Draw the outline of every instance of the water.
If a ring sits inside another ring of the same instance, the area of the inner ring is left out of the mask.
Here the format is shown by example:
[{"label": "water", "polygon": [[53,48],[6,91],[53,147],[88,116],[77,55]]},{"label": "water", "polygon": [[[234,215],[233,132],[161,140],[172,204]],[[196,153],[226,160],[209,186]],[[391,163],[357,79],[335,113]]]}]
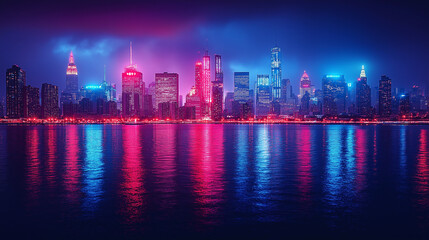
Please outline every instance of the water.
[{"label": "water", "polygon": [[0,234],[15,239],[19,237],[51,239],[72,238],[160,238],[264,238],[268,237],[311,238],[329,237],[334,238],[429,238],[429,126],[369,125],[236,125],[206,124],[173,125],[162,124],[158,125],[126,125],[0,126]]}]

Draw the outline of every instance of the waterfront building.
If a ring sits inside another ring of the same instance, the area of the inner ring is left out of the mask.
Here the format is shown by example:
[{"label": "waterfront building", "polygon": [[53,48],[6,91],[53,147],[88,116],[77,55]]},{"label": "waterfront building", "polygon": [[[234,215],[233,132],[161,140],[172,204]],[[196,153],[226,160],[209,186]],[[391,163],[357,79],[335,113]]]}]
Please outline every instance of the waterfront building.
[{"label": "waterfront building", "polygon": [[312,97],[313,95],[313,87],[312,87],[310,79],[305,70],[303,74],[301,77],[300,81],[299,94],[298,99],[301,100],[301,99],[307,91],[309,93],[309,97]]},{"label": "waterfront building", "polygon": [[[174,104],[168,106],[164,104],[160,112],[160,116],[164,116],[167,110],[176,110],[178,106],[179,100],[179,75],[176,73],[169,73],[166,72],[162,73],[155,73],[155,92],[156,110],[160,110],[159,109],[160,104],[165,103],[174,103],[177,105],[174,109]],[[168,118],[173,119],[173,115],[176,116],[172,111],[169,116],[165,117]]]},{"label": "waterfront building", "polygon": [[24,117],[27,118],[39,118],[40,116],[40,107],[41,109],[40,102],[40,92],[39,88],[33,87],[29,85],[24,87]]},{"label": "waterfront building", "polygon": [[225,107],[224,105],[224,116],[227,116],[232,114],[232,104],[234,100],[234,92],[227,92],[226,95],[224,103]]},{"label": "waterfront building", "polygon": [[256,88],[256,115],[259,117],[263,116],[267,116],[270,112],[271,98],[271,90],[269,80],[269,75],[257,75]]},{"label": "waterfront building", "polygon": [[186,101],[184,106],[189,108],[193,107],[195,109],[192,111],[196,112],[194,114],[195,118],[193,119],[200,119],[202,118],[201,109],[201,103],[200,96],[196,93],[198,92],[196,87],[194,85],[186,96]]},{"label": "waterfront building", "polygon": [[357,80],[356,85],[356,98],[357,114],[361,116],[369,116],[371,113],[371,89],[367,82],[366,72],[365,74],[364,66],[362,65],[360,76]]},{"label": "waterfront building", "polygon": [[223,113],[223,73],[222,69],[221,56],[219,55],[215,55],[215,79],[212,84],[212,93],[211,114],[211,118],[216,121],[218,121],[222,119]]},{"label": "waterfront building", "polygon": [[410,95],[408,94],[403,94],[400,96],[399,105],[399,114],[402,116],[408,116],[411,112],[411,108]]},{"label": "waterfront building", "polygon": [[290,88],[290,79],[282,79],[281,86],[281,102],[287,102],[288,98],[290,98],[289,90]]},{"label": "waterfront building", "polygon": [[240,103],[245,103],[250,99],[249,88],[249,72],[234,72],[234,101],[238,101]]},{"label": "waterfront building", "polygon": [[271,76],[272,100],[280,100],[281,98],[281,82],[282,78],[281,61],[281,50],[278,46],[271,48]]},{"label": "waterfront building", "polygon": [[126,67],[122,75],[122,115],[125,117],[140,117],[143,104],[144,88],[145,90],[143,79],[143,74],[137,70],[137,65],[133,65],[132,58],[132,46],[130,43],[130,66]]},{"label": "waterfront building", "polygon": [[345,113],[346,107],[346,102],[347,86],[345,80],[344,75],[329,74],[324,76],[322,80],[323,102],[323,114],[329,116],[335,116],[342,113]]},{"label": "waterfront building", "polygon": [[20,118],[24,117],[24,88],[26,85],[26,72],[17,65],[13,65],[10,69],[7,69],[6,74],[6,116],[9,118]]},{"label": "waterfront building", "polygon": [[42,118],[58,118],[59,116],[59,105],[58,86],[52,85],[53,84],[44,83],[43,85],[42,83],[41,100],[41,114]]},{"label": "waterfront building", "polygon": [[391,79],[389,78],[385,75],[383,75],[380,80],[379,83],[379,109],[378,109],[380,117],[390,117],[392,109],[392,105],[391,86]]}]

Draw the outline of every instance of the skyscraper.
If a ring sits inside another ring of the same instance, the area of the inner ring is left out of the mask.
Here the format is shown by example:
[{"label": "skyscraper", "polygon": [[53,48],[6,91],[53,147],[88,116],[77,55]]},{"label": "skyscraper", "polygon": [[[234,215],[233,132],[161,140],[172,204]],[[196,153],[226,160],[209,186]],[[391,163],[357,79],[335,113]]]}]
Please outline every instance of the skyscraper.
[{"label": "skyscraper", "polygon": [[323,114],[329,116],[334,116],[345,112],[346,108],[346,96],[347,86],[343,75],[336,75],[330,74],[332,75],[325,75],[322,80],[323,102]]},{"label": "skyscraper", "polygon": [[282,79],[281,86],[281,94],[282,102],[286,102],[290,96],[289,92],[290,90],[289,91],[290,85],[290,79]]},{"label": "skyscraper", "polygon": [[271,78],[272,98],[273,100],[277,100],[281,99],[281,81],[282,77],[281,70],[281,50],[279,47],[275,47],[271,49]]},{"label": "skyscraper", "polygon": [[126,117],[136,117],[140,116],[143,105],[144,88],[143,75],[141,72],[137,71],[137,65],[133,65],[132,58],[132,45],[130,42],[130,65],[124,69],[126,70],[122,74],[122,115]]},{"label": "skyscraper", "polygon": [[45,83],[43,84],[42,85],[41,97],[42,107],[42,118],[55,118],[59,117],[58,92],[58,86],[57,86],[50,84]]},{"label": "skyscraper", "polygon": [[299,99],[301,99],[307,91],[309,94],[309,96],[313,96],[312,87],[311,82],[307,73],[305,70],[302,76],[301,75],[300,84],[300,88]]},{"label": "skyscraper", "polygon": [[224,115],[228,115],[232,114],[232,104],[234,100],[234,93],[232,92],[227,92],[225,98]]},{"label": "skyscraper", "polygon": [[193,110],[195,118],[196,119],[201,119],[201,101],[200,96],[196,93],[198,92],[196,87],[194,85],[186,96],[186,100],[185,107],[187,108],[191,108],[195,109]]},{"label": "skyscraper", "polygon": [[73,53],[71,52],[70,51],[69,61],[66,73],[66,85],[65,92],[71,94],[73,103],[76,103],[78,99],[79,90],[78,79],[78,75],[77,68],[74,61]]},{"label": "skyscraper", "polygon": [[221,56],[219,55],[215,55],[215,79],[212,84],[212,102],[211,113],[212,119],[217,121],[222,119],[223,113],[223,74],[221,60]]},{"label": "skyscraper", "polygon": [[357,80],[356,87],[356,99],[357,111],[358,115],[365,116],[369,116],[371,112],[371,89],[367,82],[366,72],[365,74],[364,66],[362,65],[360,76]]},{"label": "skyscraper", "polygon": [[256,94],[256,115],[259,116],[266,116],[269,114],[271,101],[271,93],[269,81],[269,75],[257,75]]},{"label": "skyscraper", "polygon": [[159,107],[159,104],[164,103],[176,103],[178,106],[179,100],[179,75],[176,73],[169,73],[166,72],[162,73],[156,73],[155,76],[155,88],[156,94],[155,98],[156,104],[156,108],[158,111]]},{"label": "skyscraper", "polygon": [[249,72],[234,72],[234,101],[238,101],[240,103],[246,103],[249,99],[250,98],[249,93]]},{"label": "skyscraper", "polygon": [[202,85],[201,86],[202,90],[201,94],[203,102],[209,104],[211,101],[210,96],[211,98],[211,94],[210,92],[211,88],[210,73],[210,57],[208,54],[208,52],[206,52],[205,57],[204,55],[202,64],[203,62],[202,69],[203,67],[202,81]]},{"label": "skyscraper", "polygon": [[26,85],[26,76],[25,71],[16,65],[14,65],[9,69],[7,69],[6,74],[6,114],[8,118],[19,118],[24,117],[24,88]]},{"label": "skyscraper", "polygon": [[379,83],[379,115],[382,117],[390,117],[392,108],[391,84],[391,79],[389,78],[385,75],[383,75],[380,80]]},{"label": "skyscraper", "polygon": [[24,117],[29,118],[36,118],[40,117],[40,93],[39,88],[33,87],[29,85],[24,88],[24,108],[25,110]]}]

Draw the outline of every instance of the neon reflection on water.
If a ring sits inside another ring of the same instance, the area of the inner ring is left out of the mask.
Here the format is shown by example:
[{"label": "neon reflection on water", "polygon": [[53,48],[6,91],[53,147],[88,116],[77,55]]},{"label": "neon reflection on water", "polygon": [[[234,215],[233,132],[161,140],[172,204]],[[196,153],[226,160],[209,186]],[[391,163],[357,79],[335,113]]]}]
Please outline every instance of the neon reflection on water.
[{"label": "neon reflection on water", "polygon": [[103,183],[104,166],[102,159],[103,155],[102,138],[103,130],[101,125],[85,125],[85,158],[83,170],[83,180],[84,186],[82,190],[85,195],[83,201],[83,209],[87,216],[92,216],[97,211],[100,202],[103,196],[103,191],[102,187]]},{"label": "neon reflection on water", "polygon": [[200,221],[206,224],[213,224],[219,221],[219,219],[212,218],[219,212],[222,201],[223,203],[224,181],[223,176],[224,168],[223,164],[224,159],[223,152],[223,125],[208,125],[205,124],[201,125],[195,125],[191,128],[190,139],[191,145],[190,149],[191,161],[191,168],[194,184],[194,194],[196,195],[197,211],[197,215],[200,219]]},{"label": "neon reflection on water", "polygon": [[176,173],[176,164],[175,160],[176,152],[176,133],[177,127],[176,123],[171,125],[154,125],[154,142],[155,154],[154,158],[153,171],[156,179],[155,183],[158,185],[154,188],[161,193],[159,205],[162,210],[166,210],[173,207],[176,203],[176,199],[174,194],[176,185],[175,179]]},{"label": "neon reflection on water", "polygon": [[27,172],[26,175],[26,182],[27,187],[26,191],[27,191],[29,195],[29,199],[28,203],[33,206],[38,204],[41,182],[41,167],[39,149],[40,140],[39,137],[39,131],[37,127],[32,126],[27,129],[26,140],[26,144],[27,164],[26,168]]},{"label": "neon reflection on water", "polygon": [[421,129],[419,136],[419,148],[417,158],[416,177],[417,193],[420,197],[418,199],[418,206],[427,210],[429,210],[429,167],[428,163],[429,159],[429,154],[427,142],[429,137],[427,133],[429,131]]},{"label": "neon reflection on water", "polygon": [[310,199],[309,193],[311,186],[311,148],[312,144],[310,140],[311,138],[311,131],[309,126],[299,126],[303,129],[296,132],[297,146],[298,169],[297,167],[298,181],[299,182],[298,189],[301,203],[306,204]]},{"label": "neon reflection on water", "polygon": [[123,135],[123,148],[124,152],[122,166],[123,181],[121,185],[120,194],[122,199],[121,204],[121,214],[125,222],[131,224],[142,221],[142,215],[144,204],[144,199],[143,195],[145,191],[143,184],[143,160],[140,134],[142,133],[138,125],[124,125],[122,129]]},{"label": "neon reflection on water", "polygon": [[70,125],[66,132],[66,136],[65,143],[66,141],[65,156],[65,166],[64,181],[64,185],[66,192],[67,197],[67,201],[72,204],[77,204],[79,200],[79,180],[81,173],[80,174],[79,157],[79,145],[78,126],[74,125]]},{"label": "neon reflection on water", "polygon": [[270,150],[270,142],[268,126],[264,125],[262,126],[258,126],[257,138],[255,142],[256,146],[255,167],[254,171],[256,176],[254,190],[255,188],[255,196],[254,203],[257,211],[258,221],[269,221],[273,220],[270,214],[265,214],[270,211],[272,206],[272,202],[270,198],[271,193],[270,188],[271,179],[270,172],[270,161],[271,157]]}]

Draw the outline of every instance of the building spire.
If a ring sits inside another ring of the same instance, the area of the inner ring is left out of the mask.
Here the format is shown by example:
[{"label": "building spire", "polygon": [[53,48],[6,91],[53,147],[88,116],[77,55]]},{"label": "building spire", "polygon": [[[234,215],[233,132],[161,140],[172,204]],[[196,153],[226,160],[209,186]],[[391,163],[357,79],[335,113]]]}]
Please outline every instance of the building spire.
[{"label": "building spire", "polygon": [[360,74],[360,78],[366,78],[366,73],[365,72],[364,65],[362,65],[361,73]]},{"label": "building spire", "polygon": [[104,78],[103,83],[106,84],[106,65],[104,65]]},{"label": "building spire", "polygon": [[70,53],[69,60],[69,64],[74,64],[74,59],[72,51]]},{"label": "building spire", "polygon": [[130,41],[130,65],[131,67],[133,63],[132,62],[132,41]]}]

